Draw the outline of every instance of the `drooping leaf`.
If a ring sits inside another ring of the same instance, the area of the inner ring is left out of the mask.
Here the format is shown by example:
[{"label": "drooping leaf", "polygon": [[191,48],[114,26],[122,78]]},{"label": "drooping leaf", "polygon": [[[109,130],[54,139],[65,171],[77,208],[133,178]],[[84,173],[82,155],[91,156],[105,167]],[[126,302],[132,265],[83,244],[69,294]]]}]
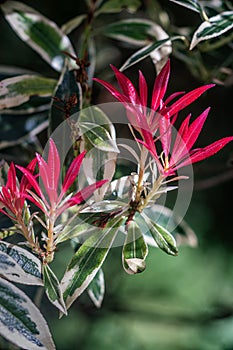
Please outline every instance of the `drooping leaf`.
[{"label": "drooping leaf", "polygon": [[136,274],[144,271],[146,267],[145,260],[148,253],[148,248],[141,231],[139,227],[135,221],[131,221],[127,226],[127,233],[124,244],[122,252],[122,263],[125,270],[128,274]]},{"label": "drooping leaf", "polygon": [[61,29],[64,34],[68,35],[70,33],[80,25],[84,20],[87,16],[86,14],[82,14],[73,18],[64,24],[62,25]]},{"label": "drooping leaf", "polygon": [[47,98],[51,96],[55,87],[56,83],[55,79],[51,79],[39,76],[33,75],[22,75],[14,77],[5,79],[0,82],[0,109],[10,108],[18,106],[30,100],[30,98],[35,96]]},{"label": "drooping leaf", "polygon": [[67,314],[67,312],[66,307],[64,302],[60,284],[56,276],[49,266],[44,264],[43,269],[43,274],[44,286],[46,294],[51,303],[61,311],[62,313]]},{"label": "drooping leaf", "polygon": [[[3,11],[6,19],[14,30],[17,35],[32,48],[48,63],[57,71],[61,71],[64,63],[65,56],[61,51],[68,51],[69,53],[74,54],[74,50],[68,37],[58,28],[56,24],[32,8],[23,4],[23,3],[11,0],[1,5]],[[69,63],[73,64],[72,59]]]},{"label": "drooping leaf", "polygon": [[87,291],[90,298],[93,302],[96,307],[99,308],[100,308],[103,300],[105,291],[104,274],[102,269],[100,268],[96,275],[95,276],[92,281],[87,288]]},{"label": "drooping leaf", "polygon": [[37,307],[35,306],[27,295],[11,283],[4,279],[0,278],[0,321],[1,323],[0,332],[2,336],[19,347],[24,349],[33,350],[55,350],[55,346],[52,339],[48,326],[45,320]]},{"label": "drooping leaf", "polygon": [[97,16],[101,14],[112,13],[116,13],[121,11],[125,8],[128,12],[132,13],[136,12],[140,5],[141,5],[140,0],[105,0],[103,1],[102,1],[100,6],[98,10],[96,11],[95,15]]},{"label": "drooping leaf", "polygon": [[144,46],[148,44],[152,41],[157,38],[156,34],[158,25],[151,21],[145,19],[137,18],[128,19],[119,21],[108,25],[103,29],[103,33],[107,36],[139,47]]},{"label": "drooping leaf", "polygon": [[[195,233],[192,229],[187,223],[187,222],[177,215],[169,208],[156,204],[144,210],[145,214],[152,220],[162,226],[166,228],[175,238],[178,245],[187,245],[193,247],[197,247],[197,238]],[[146,242],[151,245],[155,245],[155,242],[151,235],[146,235]],[[145,230],[142,231],[146,234]]]},{"label": "drooping leaf", "polygon": [[[76,80],[74,71],[69,69],[69,65],[68,60],[65,60],[65,63],[53,95],[53,99],[50,112],[49,119],[49,130],[50,134],[67,118],[76,113],[81,109],[82,105],[82,90],[80,84]],[[66,142],[66,140],[63,141]]]},{"label": "drooping leaf", "polygon": [[71,305],[77,298],[86,289],[93,279],[102,265],[113,243],[120,225],[122,221],[118,219],[111,227],[107,227],[103,230],[99,229],[96,230],[95,234],[85,241],[83,245],[77,251],[69,264],[61,282],[64,298],[68,310]]},{"label": "drooping leaf", "polygon": [[157,223],[153,221],[144,213],[142,213],[142,216],[145,221],[145,222],[149,229],[149,231],[154,239],[159,248],[166,252],[166,253],[174,256],[178,254],[178,252],[176,242],[174,238],[167,229]]},{"label": "drooping leaf", "polygon": [[193,11],[200,13],[202,10],[200,4],[198,0],[170,0],[170,1],[178,4],[187,8],[188,8]]},{"label": "drooping leaf", "polygon": [[203,41],[215,38],[225,33],[231,29],[233,28],[233,11],[226,11],[216,16],[209,18],[209,20],[208,21],[204,21],[195,32],[192,39],[190,46],[190,50],[192,50],[196,45],[202,41]]},{"label": "drooping leaf", "polygon": [[11,244],[7,242],[1,241],[0,244],[0,258],[1,274],[6,278],[12,281],[19,283],[31,285],[43,285],[42,276],[42,269],[40,260],[32,254],[26,250],[20,247]]}]

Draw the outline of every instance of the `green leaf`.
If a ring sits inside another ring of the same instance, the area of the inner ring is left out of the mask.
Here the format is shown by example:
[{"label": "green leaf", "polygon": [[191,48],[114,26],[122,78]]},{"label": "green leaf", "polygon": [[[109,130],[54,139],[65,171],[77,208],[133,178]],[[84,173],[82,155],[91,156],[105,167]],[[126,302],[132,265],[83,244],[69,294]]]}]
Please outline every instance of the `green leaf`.
[{"label": "green leaf", "polygon": [[[166,228],[175,238],[178,245],[187,245],[191,247],[197,247],[197,238],[194,231],[192,229],[187,223],[187,222],[178,216],[170,209],[161,205],[153,205],[153,206],[144,210],[144,213],[153,221]],[[149,245],[154,245],[154,239],[150,236],[146,236],[146,240]],[[136,216],[137,220],[141,217]]]},{"label": "green leaf", "polygon": [[64,24],[62,25],[61,29],[63,33],[67,35],[73,31],[75,29],[84,21],[87,16],[86,14],[82,14],[73,18]]},{"label": "green leaf", "polygon": [[149,229],[149,231],[154,239],[159,248],[166,252],[168,254],[173,255],[173,256],[178,254],[178,252],[175,239],[174,238],[165,228],[149,219],[144,212],[143,214],[142,212],[142,217],[143,217]]},{"label": "green leaf", "polygon": [[114,152],[119,153],[118,147],[117,146],[115,140],[112,139],[108,131],[103,127],[97,124],[89,122],[80,122],[80,120],[78,124],[81,131],[83,137],[84,137],[88,140],[91,145],[100,150],[106,152]]},{"label": "green leaf", "polygon": [[93,302],[96,307],[99,308],[100,308],[103,300],[105,291],[104,274],[102,269],[100,268],[96,275],[95,276],[92,281],[87,288],[87,291],[90,298]]},{"label": "green leaf", "polygon": [[95,276],[105,260],[110,249],[113,243],[120,225],[124,221],[121,219],[117,219],[111,227],[107,227],[102,230],[97,228],[95,234],[85,241],[83,245],[77,251],[69,264],[61,282],[64,298],[68,310],[71,305],[83,292],[88,286]]},{"label": "green leaf", "polygon": [[[82,107],[82,90],[80,84],[81,83],[77,83],[74,71],[70,69],[69,64],[66,58],[64,66],[57,84],[55,90],[53,94],[54,98],[52,102],[49,118],[49,130],[50,134],[67,118],[68,118],[75,113],[79,111]],[[67,108],[70,104],[70,109],[68,110]],[[68,142],[64,138],[63,142]]]},{"label": "green leaf", "polygon": [[105,27],[103,31],[106,36],[125,42],[138,46],[143,46],[148,44],[155,39],[157,39],[156,32],[157,24],[151,21],[144,19],[136,18],[129,19],[123,20],[110,24]]},{"label": "green leaf", "polygon": [[4,279],[0,278],[0,321],[1,323],[0,332],[2,336],[19,347],[24,349],[33,350],[55,350],[55,346],[52,339],[48,326],[45,320],[37,307],[32,302],[28,296],[11,283]]},{"label": "green leaf", "polygon": [[0,258],[1,274],[6,278],[12,281],[19,283],[31,285],[43,285],[42,276],[42,272],[41,261],[32,254],[26,250],[20,247],[11,244],[7,242],[1,241],[0,244]]},{"label": "green leaf", "polygon": [[86,218],[86,220],[81,220],[81,217],[79,217],[75,220],[71,222],[73,223],[67,225],[66,224],[64,228],[61,232],[56,240],[56,244],[63,242],[69,239],[72,239],[80,237],[88,233],[88,234],[92,233],[92,231],[96,230],[96,227],[92,225],[88,222],[86,221],[90,220],[90,217]]},{"label": "green leaf", "polygon": [[129,57],[120,69],[122,71],[139,62],[149,56],[154,52],[157,50],[161,49],[165,44],[172,40],[174,40],[178,38],[179,37],[169,38],[169,37],[166,39],[160,40],[146,46],[139,50],[135,53]]},{"label": "green leaf", "polygon": [[100,8],[96,11],[95,16],[97,16],[101,14],[112,13],[116,13],[121,11],[125,8],[128,12],[132,13],[136,12],[139,7],[141,4],[140,0],[104,0],[106,1],[102,1],[101,4]]},{"label": "green leaf", "polygon": [[56,276],[49,266],[44,264],[43,269],[43,275],[45,291],[48,298],[52,304],[56,307],[63,313],[67,315],[67,312],[66,307],[64,302],[60,284]]},{"label": "green leaf", "polygon": [[195,32],[192,39],[190,46],[190,50],[192,50],[196,45],[202,41],[203,41],[215,38],[223,34],[233,28],[233,11],[226,11],[228,12],[223,12],[220,14],[216,16],[209,18],[209,21],[207,21],[203,22]]},{"label": "green leaf", "polygon": [[[66,51],[74,55],[75,53],[68,37],[58,28],[56,24],[39,13],[32,8],[23,4],[24,3],[10,0],[0,6],[3,10],[6,19],[19,37],[38,53],[39,55],[57,71],[61,71],[64,63],[65,55],[61,52]],[[75,67],[72,60],[69,62]]]},{"label": "green leaf", "polygon": [[144,240],[142,233],[139,227],[136,222],[132,221],[127,225],[127,233],[122,252],[122,260],[123,266],[125,270],[128,274],[136,274],[144,271],[146,267],[145,260],[148,253],[148,249],[147,245]]},{"label": "green leaf", "polygon": [[52,94],[56,84],[56,80],[34,75],[22,75],[14,77],[5,79],[0,82],[0,109],[9,108],[13,107],[18,106],[30,100],[30,98],[34,96],[43,97],[50,97]]},{"label": "green leaf", "polygon": [[191,10],[196,12],[201,13],[202,9],[198,0],[170,0],[170,1],[178,4],[185,7],[190,9]]},{"label": "green leaf", "polygon": [[[115,169],[118,149],[116,144],[116,140],[115,129],[113,125],[109,119],[103,111],[97,107],[94,106],[82,111],[79,118],[78,122],[82,124],[88,122],[92,123],[105,129],[105,133],[104,137],[108,137],[110,141],[111,148],[115,152],[109,151],[104,151],[96,147],[94,147],[89,138],[84,136],[81,141],[80,146],[80,150],[86,150],[88,151],[82,163],[84,172],[87,180],[90,184],[98,180],[107,179],[111,181],[115,173]],[[97,202],[102,200],[107,187],[107,184],[100,188],[95,191],[94,195]],[[108,142],[105,142],[102,146],[106,144],[108,147]]]}]

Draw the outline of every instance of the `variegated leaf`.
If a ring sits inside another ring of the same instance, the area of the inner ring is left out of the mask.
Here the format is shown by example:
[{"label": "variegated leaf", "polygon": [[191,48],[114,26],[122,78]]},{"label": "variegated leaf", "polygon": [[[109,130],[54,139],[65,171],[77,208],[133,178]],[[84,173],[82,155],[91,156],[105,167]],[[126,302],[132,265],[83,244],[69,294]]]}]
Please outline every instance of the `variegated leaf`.
[{"label": "variegated leaf", "polygon": [[157,29],[158,25],[151,21],[144,19],[136,18],[129,19],[123,20],[110,24],[105,27],[103,31],[106,36],[125,42],[129,43],[129,44],[141,47],[146,45],[157,39]]},{"label": "variegated leaf", "polygon": [[99,308],[100,308],[104,297],[105,289],[104,274],[102,269],[100,268],[99,270],[90,284],[87,288],[87,291],[90,298],[93,302],[96,307]]},{"label": "variegated leaf", "polygon": [[149,229],[150,234],[151,234],[159,248],[166,252],[167,254],[175,256],[179,253],[178,252],[176,242],[174,238],[168,230],[162,226],[157,223],[153,221],[144,213],[142,213],[142,216],[145,221],[145,222]]},{"label": "variegated leaf", "polygon": [[[0,6],[3,10],[6,19],[19,37],[38,53],[39,55],[57,71],[61,71],[64,63],[65,56],[61,51],[67,51],[72,54],[75,54],[74,50],[68,37],[58,28],[56,24],[30,7],[20,2],[10,0]],[[71,64],[75,67],[74,63],[71,59]]]},{"label": "variegated leaf", "polygon": [[64,34],[68,35],[70,33],[80,25],[84,21],[87,16],[86,14],[82,14],[73,18],[64,24],[62,25],[61,29]]},{"label": "variegated leaf", "polygon": [[198,0],[169,0],[172,2],[176,3],[189,9],[196,12],[200,13],[202,10],[200,4]]},{"label": "variegated leaf", "polygon": [[103,0],[105,1],[101,1],[101,3],[100,8],[96,11],[95,16],[97,16],[101,14],[110,13],[116,13],[121,11],[124,9],[128,10],[128,12],[132,13],[136,12],[139,7],[141,4],[139,0]]},{"label": "variegated leaf", "polygon": [[209,18],[209,20],[202,23],[199,27],[195,32],[192,39],[190,46],[190,50],[192,50],[196,45],[202,41],[203,41],[215,38],[223,34],[233,28],[233,11],[226,11],[216,16]]},{"label": "variegated leaf", "polygon": [[46,294],[51,303],[61,311],[62,313],[67,314],[67,312],[66,307],[64,302],[60,284],[56,276],[49,266],[44,264],[43,268],[43,272],[44,286]]},{"label": "variegated leaf", "polygon": [[15,107],[21,105],[26,102],[30,100],[30,97],[34,96],[43,97],[49,97],[51,96],[56,85],[56,80],[34,75],[22,75],[14,77],[5,79],[0,82],[0,109]]},{"label": "variegated leaf", "polygon": [[128,274],[136,274],[144,271],[146,267],[145,260],[148,253],[148,248],[141,231],[139,227],[136,222],[132,221],[127,225],[127,233],[122,251],[122,263],[125,270]]},{"label": "variegated leaf", "polygon": [[19,283],[31,285],[43,285],[42,276],[42,268],[40,260],[32,254],[26,250],[20,247],[11,244],[7,242],[1,241],[0,244],[0,258],[1,272],[2,276],[3,276],[9,280]]},{"label": "variegated leaf", "polygon": [[85,241],[84,243],[77,251],[69,264],[61,282],[64,298],[68,310],[71,305],[83,292],[89,285],[95,276],[105,260],[110,249],[113,243],[120,225],[122,221],[118,219],[111,227],[107,227],[102,230],[97,228],[95,234]]},{"label": "variegated leaf", "polygon": [[53,341],[47,324],[39,310],[32,302],[28,296],[18,288],[6,280],[0,278],[0,321],[1,323],[0,332],[3,337],[12,342],[18,347],[30,350],[55,350],[55,346]]}]

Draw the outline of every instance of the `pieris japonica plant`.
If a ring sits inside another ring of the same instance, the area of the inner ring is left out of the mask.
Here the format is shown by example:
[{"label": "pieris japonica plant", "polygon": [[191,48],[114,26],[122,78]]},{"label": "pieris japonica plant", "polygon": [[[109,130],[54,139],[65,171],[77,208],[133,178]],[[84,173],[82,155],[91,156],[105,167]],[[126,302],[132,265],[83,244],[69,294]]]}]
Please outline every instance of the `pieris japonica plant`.
[{"label": "pieris japonica plant", "polygon": [[[8,1],[1,6],[5,17],[17,34],[60,74],[58,80],[34,74],[21,74],[2,80],[0,87],[0,107],[4,113],[38,115],[42,111],[48,114],[39,126],[48,130],[48,137],[44,146],[37,150],[27,164],[12,162],[1,162],[0,212],[8,224],[1,229],[0,253],[1,271],[1,335],[23,349],[56,349],[47,324],[39,310],[25,292],[13,283],[38,286],[43,289],[48,299],[59,312],[60,316],[67,315],[69,308],[83,292],[87,291],[94,304],[100,308],[104,293],[104,279],[102,267],[111,247],[122,245],[122,265],[127,274],[136,274],[145,271],[149,244],[152,249],[160,249],[172,256],[178,255],[179,238],[182,233],[189,240],[189,232],[183,228],[181,219],[176,221],[175,213],[160,203],[160,199],[170,191],[179,191],[179,185],[188,179],[185,168],[214,155],[233,140],[233,136],[225,137],[201,148],[195,146],[211,108],[206,108],[201,114],[193,118],[190,105],[215,86],[212,82],[188,92],[174,92],[169,96],[167,91],[172,63],[171,54],[166,45],[176,38],[165,37],[136,52],[120,70],[111,64],[118,85],[95,75],[91,29],[100,14],[119,12],[125,7],[133,13],[139,5],[137,1],[128,2],[98,1],[88,1],[88,16],[80,15],[61,28],[30,7],[14,1]],[[136,147],[118,141],[115,129],[118,120],[98,106],[92,105],[92,93],[97,86],[115,99],[122,115],[126,116],[125,128],[131,132],[131,139]],[[159,53],[151,90],[142,72],[138,71],[137,89],[123,70],[152,54]],[[70,242],[71,260],[64,268],[63,276],[60,281],[53,267],[57,255],[62,254],[63,243]],[[122,176],[116,176],[116,167],[121,158],[122,149],[127,150],[134,158],[135,168]],[[71,31],[82,23],[86,19],[77,54],[68,36]],[[191,7],[203,15],[204,11],[197,1],[173,1]],[[146,20],[141,28],[143,36],[153,26]],[[116,36],[113,25],[108,32]],[[184,118],[183,114],[187,109],[191,110]],[[134,39],[120,34],[129,41]],[[192,47],[198,44],[193,38]],[[136,22],[132,20],[133,29]],[[125,23],[121,27],[123,32]]]}]

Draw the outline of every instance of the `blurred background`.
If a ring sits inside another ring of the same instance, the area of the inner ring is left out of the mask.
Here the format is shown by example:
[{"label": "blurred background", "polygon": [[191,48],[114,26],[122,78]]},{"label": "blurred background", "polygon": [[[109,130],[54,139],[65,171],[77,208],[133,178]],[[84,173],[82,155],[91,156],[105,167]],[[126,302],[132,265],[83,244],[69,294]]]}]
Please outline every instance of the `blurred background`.
[{"label": "blurred background", "polygon": [[[155,248],[150,248],[146,270],[141,274],[132,277],[125,273],[121,265],[121,248],[112,249],[103,267],[106,281],[106,292],[102,307],[97,310],[85,292],[69,310],[69,315],[59,320],[57,311],[47,301],[45,297],[42,298],[41,310],[48,322],[58,350],[80,349],[85,350],[99,349],[126,350],[156,349],[161,350],[233,350],[233,238],[232,219],[233,207],[232,203],[233,189],[233,144],[230,144],[217,155],[194,167],[195,183],[192,201],[185,218],[197,235],[199,245],[195,248],[181,245],[178,257],[171,257]],[[232,97],[233,89],[230,82],[218,85],[190,107],[194,117],[210,105],[211,112],[198,142],[201,147],[222,137],[233,135]],[[1,14],[0,19],[0,62],[2,78],[9,76],[8,67],[12,66],[41,73],[47,77],[59,77],[39,56],[17,37]],[[29,160],[35,148],[32,142],[9,147],[2,147],[4,141],[17,140],[48,117],[44,114],[33,116],[24,116],[0,114],[0,158],[9,161],[13,160],[23,164]],[[95,76],[114,82],[109,63],[120,67],[133,51],[131,47],[123,46],[109,38],[102,39],[96,40],[97,63]],[[148,14],[156,19],[156,14],[148,10],[155,5],[166,12],[172,29],[181,26],[199,26],[200,18],[193,12],[168,1],[144,1],[137,14],[132,15],[124,12],[116,15],[118,19],[135,16],[148,18]],[[44,1],[24,1],[60,26],[73,17],[85,12],[85,2],[70,0],[57,4],[56,0]],[[200,75],[196,74],[174,52],[171,56],[171,76],[168,93],[183,90],[188,91],[203,84],[212,82],[210,75],[204,78]],[[136,83],[138,68],[142,70],[152,87],[156,70],[150,60],[146,59],[125,72]],[[62,275],[64,268],[71,256],[70,247],[68,243],[64,252],[58,253],[54,268]],[[102,103],[111,101],[110,96],[94,84],[93,103]],[[222,64],[222,56],[218,55],[212,58],[204,57],[204,66],[210,64],[217,66]],[[114,15],[106,15],[99,18],[98,27],[106,21],[111,22]],[[74,43],[78,42],[80,33],[77,29],[70,36]],[[47,134],[42,131],[39,139],[43,141]],[[118,173],[123,173],[127,170],[121,167]]]}]

